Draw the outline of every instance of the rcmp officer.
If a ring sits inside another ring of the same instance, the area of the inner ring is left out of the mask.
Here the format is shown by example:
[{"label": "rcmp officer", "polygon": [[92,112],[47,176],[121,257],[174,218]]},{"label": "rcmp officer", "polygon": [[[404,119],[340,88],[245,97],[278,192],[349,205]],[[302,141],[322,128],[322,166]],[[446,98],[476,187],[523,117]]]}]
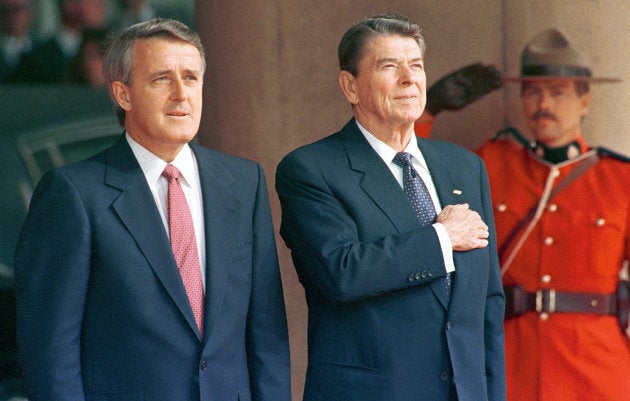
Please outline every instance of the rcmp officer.
[{"label": "rcmp officer", "polygon": [[[591,148],[584,140],[581,123],[590,105],[590,84],[617,81],[613,79],[593,77],[584,56],[574,49],[564,35],[556,30],[547,30],[534,37],[522,51],[521,76],[503,81],[521,83],[523,104],[527,125],[536,141],[529,143],[513,129],[505,129],[495,138],[483,144],[478,152],[484,160],[489,174],[496,223],[498,246],[507,301],[505,329],[508,400],[630,400],[630,343],[625,331],[628,317],[627,282],[620,281],[620,274],[630,255],[630,161],[604,148]],[[455,96],[471,92],[453,90],[453,73],[437,83],[444,89],[434,93],[447,110],[449,93]],[[416,123],[416,134],[423,135],[437,112]],[[489,67],[481,71],[493,75]],[[481,92],[489,91],[482,85]]]}]

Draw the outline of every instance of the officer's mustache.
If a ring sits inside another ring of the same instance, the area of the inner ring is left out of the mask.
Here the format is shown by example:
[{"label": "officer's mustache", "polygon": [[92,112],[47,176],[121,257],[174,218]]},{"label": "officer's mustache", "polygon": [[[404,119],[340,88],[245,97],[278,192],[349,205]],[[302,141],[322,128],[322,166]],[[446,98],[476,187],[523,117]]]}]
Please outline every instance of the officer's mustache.
[{"label": "officer's mustache", "polygon": [[543,110],[538,110],[530,117],[535,120],[536,120],[540,118],[547,118],[555,121],[557,119],[555,115],[547,111]]}]

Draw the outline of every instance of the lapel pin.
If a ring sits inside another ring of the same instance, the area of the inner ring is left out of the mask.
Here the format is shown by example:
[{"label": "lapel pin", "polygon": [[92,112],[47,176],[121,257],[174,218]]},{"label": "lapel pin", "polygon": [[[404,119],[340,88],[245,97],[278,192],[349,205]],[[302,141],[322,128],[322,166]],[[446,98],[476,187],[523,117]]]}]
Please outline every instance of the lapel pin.
[{"label": "lapel pin", "polygon": [[462,191],[458,189],[456,189],[452,191],[453,193],[453,194],[457,195],[461,195],[462,193]]}]

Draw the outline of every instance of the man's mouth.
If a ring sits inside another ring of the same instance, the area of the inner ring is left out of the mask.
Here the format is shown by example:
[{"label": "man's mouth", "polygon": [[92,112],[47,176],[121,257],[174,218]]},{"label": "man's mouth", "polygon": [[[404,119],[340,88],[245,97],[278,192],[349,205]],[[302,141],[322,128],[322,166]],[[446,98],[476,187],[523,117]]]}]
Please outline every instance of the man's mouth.
[{"label": "man's mouth", "polygon": [[542,111],[538,111],[533,114],[532,117],[533,120],[546,119],[552,120],[553,121],[557,121],[556,116],[548,112]]},{"label": "man's mouth", "polygon": [[183,111],[172,111],[167,113],[168,116],[181,117],[186,116],[190,113]]}]

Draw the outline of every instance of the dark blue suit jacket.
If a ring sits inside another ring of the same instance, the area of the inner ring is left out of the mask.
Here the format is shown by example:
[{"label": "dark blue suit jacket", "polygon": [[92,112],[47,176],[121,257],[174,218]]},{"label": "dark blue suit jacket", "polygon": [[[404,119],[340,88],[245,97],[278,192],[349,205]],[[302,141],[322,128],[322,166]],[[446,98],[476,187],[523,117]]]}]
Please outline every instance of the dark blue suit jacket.
[{"label": "dark blue suit jacket", "polygon": [[340,132],[290,153],[278,166],[276,184],[282,207],[281,235],[292,252],[293,261],[306,293],[309,310],[309,358],[304,396],[304,401],[395,401],[448,400],[451,379],[461,401],[504,400],[505,396],[503,329],[504,299],[496,250],[492,209],[485,167],[476,155],[450,143],[418,139],[420,148],[427,162],[442,205],[468,203],[490,227],[490,245],[483,249],[453,253],[456,267],[450,304],[446,302],[441,280],[446,273],[436,231],[431,227],[420,227],[411,206],[391,172],[361,134],[352,119]]},{"label": "dark blue suit jacket", "polygon": [[124,136],[111,148],[86,161],[60,168],[45,176],[36,189],[18,245],[15,258],[19,351],[30,400],[60,401],[99,400],[265,400],[269,401],[290,400],[289,357],[285,313],[272,224],[263,172],[258,164],[190,144],[198,162],[202,190],[207,257],[206,276],[205,336],[201,340],[176,266],[165,230],[146,180]]}]

